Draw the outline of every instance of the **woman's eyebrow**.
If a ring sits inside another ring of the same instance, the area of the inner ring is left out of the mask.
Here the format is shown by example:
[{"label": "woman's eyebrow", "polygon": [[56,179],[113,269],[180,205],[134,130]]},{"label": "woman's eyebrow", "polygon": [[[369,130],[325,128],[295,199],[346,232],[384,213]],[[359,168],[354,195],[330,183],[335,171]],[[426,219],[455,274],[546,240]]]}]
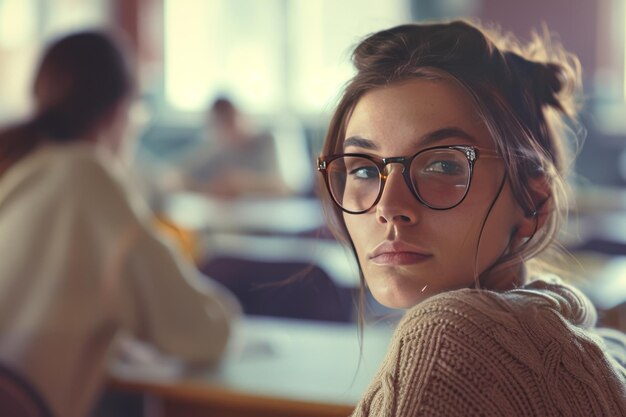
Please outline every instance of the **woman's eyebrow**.
[{"label": "woman's eyebrow", "polygon": [[456,137],[461,138],[472,143],[473,144],[477,144],[478,142],[475,137],[474,137],[464,130],[460,128],[456,127],[446,127],[441,129],[440,129],[427,133],[421,137],[419,141],[420,145],[425,146],[431,145],[437,142],[447,138]]},{"label": "woman's eyebrow", "polygon": [[[458,127],[446,127],[424,134],[418,141],[419,146],[429,146],[434,144],[437,142],[445,139],[454,137],[461,138],[474,144],[479,143],[474,137],[464,130]],[[355,135],[345,139],[343,145],[344,149],[350,146],[360,147],[361,148],[371,150],[378,150],[379,146],[374,141]]]},{"label": "woman's eyebrow", "polygon": [[372,140],[366,139],[360,136],[352,136],[345,139],[343,145],[344,149],[350,146],[353,146],[371,150],[378,150],[378,145],[374,142]]}]

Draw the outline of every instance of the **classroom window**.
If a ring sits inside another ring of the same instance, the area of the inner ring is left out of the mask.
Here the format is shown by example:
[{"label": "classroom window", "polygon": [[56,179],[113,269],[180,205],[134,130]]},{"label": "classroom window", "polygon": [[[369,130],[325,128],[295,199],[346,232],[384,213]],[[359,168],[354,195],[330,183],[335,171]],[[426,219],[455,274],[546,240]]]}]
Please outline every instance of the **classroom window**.
[{"label": "classroom window", "polygon": [[164,58],[164,89],[166,103],[177,110],[203,110],[217,94],[227,94],[252,113],[267,114],[290,111],[302,114],[317,113],[329,107],[343,84],[353,74],[349,59],[350,49],[362,36],[379,29],[401,23],[411,18],[406,0],[391,0],[384,2],[373,0],[347,0],[339,2],[331,0],[266,0],[262,2],[251,0],[164,0],[165,37]]}]

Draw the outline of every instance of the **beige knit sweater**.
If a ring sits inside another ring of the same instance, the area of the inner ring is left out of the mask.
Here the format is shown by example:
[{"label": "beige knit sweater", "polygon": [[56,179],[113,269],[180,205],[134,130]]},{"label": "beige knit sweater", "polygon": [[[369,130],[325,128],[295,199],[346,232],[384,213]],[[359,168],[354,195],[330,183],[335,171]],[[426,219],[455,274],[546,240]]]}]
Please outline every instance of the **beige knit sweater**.
[{"label": "beige knit sweater", "polygon": [[590,330],[595,321],[595,310],[579,291],[554,282],[536,281],[524,288],[503,293],[466,289],[440,294],[409,310],[398,326],[383,364],[352,416],[448,416],[578,416],[582,417],[605,416],[626,416],[626,370],[607,353],[605,341]]}]

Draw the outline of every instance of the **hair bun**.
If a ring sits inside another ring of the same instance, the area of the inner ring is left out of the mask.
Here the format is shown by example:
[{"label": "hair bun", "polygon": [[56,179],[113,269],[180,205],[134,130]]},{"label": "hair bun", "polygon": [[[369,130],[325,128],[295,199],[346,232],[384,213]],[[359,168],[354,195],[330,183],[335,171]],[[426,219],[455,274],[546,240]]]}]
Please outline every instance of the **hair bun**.
[{"label": "hair bun", "polygon": [[537,74],[536,78],[532,79],[533,82],[537,82],[538,86],[543,89],[544,93],[543,97],[546,103],[555,106],[560,106],[560,101],[556,98],[562,90],[565,84],[565,75],[561,66],[553,63],[533,63],[537,68],[536,74]]},{"label": "hair bun", "polygon": [[560,108],[561,106],[558,96],[563,89],[567,82],[563,67],[558,64],[547,62],[547,63],[532,61],[525,58],[514,52],[505,52],[505,60],[510,71],[516,75],[522,89],[532,89],[540,101],[539,105],[549,105]]}]

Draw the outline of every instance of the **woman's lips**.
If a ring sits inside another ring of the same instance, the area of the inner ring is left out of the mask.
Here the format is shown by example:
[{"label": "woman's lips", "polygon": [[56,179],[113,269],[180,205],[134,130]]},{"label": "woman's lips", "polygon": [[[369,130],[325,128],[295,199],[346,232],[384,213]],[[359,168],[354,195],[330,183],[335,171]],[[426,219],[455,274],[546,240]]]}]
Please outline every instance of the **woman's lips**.
[{"label": "woman's lips", "polygon": [[371,258],[372,262],[379,265],[407,265],[419,263],[431,258],[431,255],[427,255],[419,253],[411,252],[385,252]]},{"label": "woman's lips", "polygon": [[431,258],[433,256],[422,249],[401,241],[384,241],[375,248],[370,254],[369,258],[371,262],[380,265],[406,265],[419,263]]}]

